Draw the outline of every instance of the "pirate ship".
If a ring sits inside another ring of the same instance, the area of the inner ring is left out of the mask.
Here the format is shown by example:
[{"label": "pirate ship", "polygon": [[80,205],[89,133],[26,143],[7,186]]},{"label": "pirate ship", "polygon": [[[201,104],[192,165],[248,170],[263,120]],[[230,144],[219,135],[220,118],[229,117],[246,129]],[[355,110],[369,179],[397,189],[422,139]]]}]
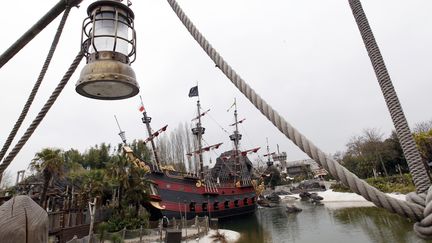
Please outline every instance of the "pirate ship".
[{"label": "pirate ship", "polygon": [[[159,160],[154,140],[161,132],[165,131],[167,125],[153,133],[150,125],[151,119],[147,114],[146,110],[142,109],[143,113],[142,121],[146,126],[149,137],[144,141],[150,143],[153,152],[154,160],[150,162],[144,161],[134,155],[132,149],[125,145],[124,150],[129,160],[149,170],[148,177],[152,183],[150,187],[150,200],[146,207],[149,211],[153,220],[165,216],[169,218],[179,218],[184,217],[188,219],[198,216],[208,216],[214,218],[225,218],[234,216],[254,213],[257,207],[256,202],[256,193],[252,176],[252,164],[248,158],[248,154],[257,152],[259,148],[239,151],[239,142],[242,136],[238,130],[238,124],[245,120],[237,120],[237,106],[234,111],[234,132],[229,137],[233,144],[233,149],[223,153],[217,158],[215,167],[210,170],[204,170],[203,153],[220,147],[221,143],[204,147],[202,145],[202,136],[206,129],[202,126],[201,119],[208,111],[202,113],[199,98],[197,104],[197,109],[196,126],[191,130],[197,139],[198,149],[186,155],[197,157],[199,163],[198,170],[193,172],[183,172],[175,171],[171,166],[163,166]],[[124,132],[120,131],[120,135],[125,143]],[[195,96],[191,89],[190,96]]]}]

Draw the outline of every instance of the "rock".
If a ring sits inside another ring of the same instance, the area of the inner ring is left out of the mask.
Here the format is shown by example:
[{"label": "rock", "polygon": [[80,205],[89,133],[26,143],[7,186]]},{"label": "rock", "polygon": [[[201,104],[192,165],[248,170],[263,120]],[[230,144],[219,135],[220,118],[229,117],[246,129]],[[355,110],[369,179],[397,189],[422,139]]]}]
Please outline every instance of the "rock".
[{"label": "rock", "polygon": [[277,193],[273,193],[271,194],[267,196],[266,195],[266,199],[273,203],[278,203],[280,202],[280,198],[279,195],[275,194]]},{"label": "rock", "polygon": [[317,195],[319,194],[316,193],[311,193],[310,196],[311,199],[316,200],[323,200],[323,197]]},{"label": "rock", "polygon": [[284,190],[281,190],[274,193],[277,195],[292,195],[292,193]]},{"label": "rock", "polygon": [[259,197],[257,201],[257,204],[262,207],[270,207],[270,202],[266,199],[263,197]]},{"label": "rock", "polygon": [[297,213],[302,211],[302,209],[297,207],[294,205],[291,206],[287,205],[286,208],[287,213]]},{"label": "rock", "polygon": [[299,194],[299,195],[302,201],[306,201],[310,199],[311,195],[309,192],[304,191]]}]

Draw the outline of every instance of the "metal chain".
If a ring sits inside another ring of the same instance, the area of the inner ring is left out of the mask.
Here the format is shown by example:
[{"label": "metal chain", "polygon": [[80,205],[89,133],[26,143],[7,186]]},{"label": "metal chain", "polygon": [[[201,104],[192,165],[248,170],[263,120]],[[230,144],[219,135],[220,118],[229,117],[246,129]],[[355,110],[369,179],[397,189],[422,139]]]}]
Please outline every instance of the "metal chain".
[{"label": "metal chain", "polygon": [[22,148],[31,136],[37,127],[41,122],[52,106],[75,71],[82,59],[84,55],[81,50],[77,55],[67,71],[51,95],[38,114],[26,131],[15,146],[4,160],[2,164],[0,164],[0,174],[2,174]]},{"label": "metal chain", "polygon": [[33,87],[33,88],[25,104],[19,117],[10,133],[5,142],[0,152],[0,162],[4,157],[10,145],[15,137],[27,114],[33,101],[44,78],[49,66],[57,46],[70,11],[71,7],[67,7],[64,12],[63,16],[59,25],[48,53],[37,80]]},{"label": "metal chain", "polygon": [[167,0],[173,10],[190,33],[207,54],[219,68],[244,95],[250,100],[253,105],[277,127],[280,131],[303,151],[332,174],[332,176],[341,181],[353,191],[361,195],[366,199],[378,206],[400,215],[414,220],[419,221],[423,218],[423,207],[414,203],[398,200],[389,196],[373,187],[368,184],[349,171],[332,158],[328,156],[317,147],[302,134],[299,132],[282,117],[255,92],[227,63],[203,36],[186,15],[175,0]]}]

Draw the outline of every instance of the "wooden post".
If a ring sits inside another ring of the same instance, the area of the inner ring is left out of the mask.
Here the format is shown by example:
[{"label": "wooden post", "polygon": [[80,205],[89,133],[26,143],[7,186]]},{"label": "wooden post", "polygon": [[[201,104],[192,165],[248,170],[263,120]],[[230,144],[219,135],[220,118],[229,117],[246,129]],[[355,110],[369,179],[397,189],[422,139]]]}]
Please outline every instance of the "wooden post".
[{"label": "wooden post", "polygon": [[12,198],[2,205],[0,207],[0,230],[0,242],[24,242],[29,243],[48,242],[48,231],[49,225],[47,212],[42,208],[28,196],[20,195]]},{"label": "wooden post", "polygon": [[160,239],[161,243],[163,239],[162,232],[163,232],[162,229],[162,223],[163,225],[162,219],[159,224]]},{"label": "wooden post", "polygon": [[90,243],[91,241],[93,232],[94,220],[97,198],[94,198],[94,199],[93,203],[89,202],[89,206],[90,220],[90,224],[89,231]]},{"label": "wooden post", "polygon": [[188,226],[187,223],[187,219],[185,216],[184,221],[184,225],[186,237],[187,239],[187,230]]},{"label": "wooden post", "polygon": [[195,223],[197,227],[198,232],[198,236],[200,233],[200,227],[198,217],[197,215],[195,218]]},{"label": "wooden post", "polygon": [[78,238],[75,234],[72,240],[72,243],[78,243]]},{"label": "wooden post", "polygon": [[143,230],[143,226],[141,224],[140,229],[140,241],[138,242],[142,243]]},{"label": "wooden post", "polygon": [[209,229],[209,217],[205,216],[205,227],[206,235],[208,233]]},{"label": "wooden post", "polygon": [[124,227],[122,231],[122,240],[124,240],[125,239],[126,227]]}]

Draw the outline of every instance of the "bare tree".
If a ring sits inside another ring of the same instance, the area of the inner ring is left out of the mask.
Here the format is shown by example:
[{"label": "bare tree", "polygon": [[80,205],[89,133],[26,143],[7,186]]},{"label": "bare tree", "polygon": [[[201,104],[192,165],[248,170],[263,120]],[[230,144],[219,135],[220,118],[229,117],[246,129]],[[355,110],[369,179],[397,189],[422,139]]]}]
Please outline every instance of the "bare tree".
[{"label": "bare tree", "polygon": [[[156,142],[161,159],[164,164],[168,164],[173,165],[175,169],[182,171],[186,171],[186,165],[185,160],[186,153],[191,151],[193,149],[190,145],[191,141],[187,122],[184,124],[179,124],[178,127],[166,134],[159,136],[157,142]],[[191,166],[189,158],[188,159],[189,164],[188,169],[191,170]]]},{"label": "bare tree", "polygon": [[[185,149],[187,153],[188,153],[192,152],[193,148],[192,146],[192,142],[190,132],[190,126],[186,121],[184,124],[185,140],[186,138]],[[193,171],[194,169],[194,167],[192,161],[192,156],[187,156],[188,166],[188,171]]]},{"label": "bare tree", "polygon": [[383,140],[384,135],[379,129],[375,128],[365,128],[367,129],[363,129],[363,136],[366,142],[382,142]]},{"label": "bare tree", "polygon": [[415,124],[414,129],[413,127],[413,132],[416,133],[425,133],[430,131],[431,129],[432,131],[432,119],[428,121],[426,121],[420,122]]},{"label": "bare tree", "polygon": [[0,189],[4,189],[9,187],[12,186],[13,182],[13,177],[12,173],[8,170],[6,170],[3,174],[1,178],[0,185]]}]

